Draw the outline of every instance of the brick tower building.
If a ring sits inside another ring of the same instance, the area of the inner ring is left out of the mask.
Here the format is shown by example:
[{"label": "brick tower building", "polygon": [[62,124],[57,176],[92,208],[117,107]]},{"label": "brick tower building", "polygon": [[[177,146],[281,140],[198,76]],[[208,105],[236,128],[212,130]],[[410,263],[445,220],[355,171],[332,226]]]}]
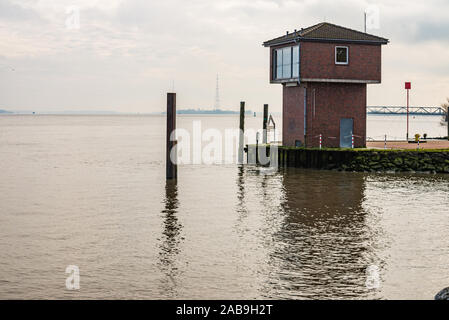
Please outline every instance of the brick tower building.
[{"label": "brick tower building", "polygon": [[350,29],[328,23],[321,23],[265,42],[262,44],[270,49],[270,83],[283,84],[283,146],[302,146],[315,147],[319,146],[319,135],[322,134],[322,146],[327,147],[351,147],[353,134],[355,147],[366,147],[366,92],[367,84],[381,83],[381,46],[388,43],[387,39]]}]

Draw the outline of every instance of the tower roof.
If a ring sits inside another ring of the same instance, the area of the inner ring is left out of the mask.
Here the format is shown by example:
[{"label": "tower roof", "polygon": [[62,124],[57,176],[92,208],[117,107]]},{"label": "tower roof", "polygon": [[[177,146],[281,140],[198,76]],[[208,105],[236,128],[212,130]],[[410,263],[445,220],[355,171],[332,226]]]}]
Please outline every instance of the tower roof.
[{"label": "tower roof", "polygon": [[324,22],[305,28],[300,29],[295,32],[284,35],[265,42],[262,44],[266,47],[301,41],[337,42],[353,42],[371,44],[387,44],[390,40],[359,31],[340,26],[325,22]]}]

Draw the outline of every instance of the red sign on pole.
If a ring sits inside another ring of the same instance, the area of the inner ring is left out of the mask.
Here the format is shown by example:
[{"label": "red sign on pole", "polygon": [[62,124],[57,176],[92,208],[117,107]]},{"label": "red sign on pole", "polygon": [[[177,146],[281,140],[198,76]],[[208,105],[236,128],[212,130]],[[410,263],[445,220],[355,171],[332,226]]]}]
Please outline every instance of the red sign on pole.
[{"label": "red sign on pole", "polygon": [[411,82],[405,82],[405,88],[407,91],[407,128],[406,139],[408,142],[409,134],[409,91],[411,88]]}]

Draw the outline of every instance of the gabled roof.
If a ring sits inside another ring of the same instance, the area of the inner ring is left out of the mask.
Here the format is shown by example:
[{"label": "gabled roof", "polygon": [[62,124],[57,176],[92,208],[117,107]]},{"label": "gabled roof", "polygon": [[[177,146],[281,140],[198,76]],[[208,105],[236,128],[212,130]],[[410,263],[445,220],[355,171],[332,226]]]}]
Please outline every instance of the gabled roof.
[{"label": "gabled roof", "polygon": [[357,42],[369,44],[386,44],[390,41],[384,38],[358,31],[340,26],[325,22],[323,22],[310,27],[301,29],[295,32],[264,42],[263,45],[267,47],[299,41],[310,41],[333,42]]}]

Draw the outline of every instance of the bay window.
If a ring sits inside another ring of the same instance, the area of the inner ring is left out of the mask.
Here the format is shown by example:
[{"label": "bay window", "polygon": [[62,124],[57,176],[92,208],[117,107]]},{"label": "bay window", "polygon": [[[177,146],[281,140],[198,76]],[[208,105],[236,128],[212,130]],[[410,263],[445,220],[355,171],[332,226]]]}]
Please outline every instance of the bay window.
[{"label": "bay window", "polygon": [[299,77],[299,46],[294,46],[292,47],[287,47],[274,50],[274,59],[273,68],[274,66],[273,77],[275,79],[290,79]]}]

